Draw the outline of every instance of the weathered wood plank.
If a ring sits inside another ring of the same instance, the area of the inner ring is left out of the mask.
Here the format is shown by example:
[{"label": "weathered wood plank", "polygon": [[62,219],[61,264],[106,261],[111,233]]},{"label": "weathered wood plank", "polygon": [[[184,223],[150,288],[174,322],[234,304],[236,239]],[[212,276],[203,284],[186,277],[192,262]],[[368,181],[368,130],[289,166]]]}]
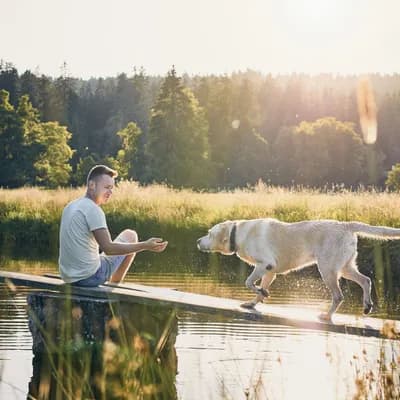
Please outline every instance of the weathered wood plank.
[{"label": "weathered wood plank", "polygon": [[[173,288],[163,287],[154,287],[146,285],[142,285],[134,283],[129,282],[129,283],[116,284],[114,283],[106,283],[102,286],[118,288],[124,288],[138,291],[142,291],[146,292],[149,291],[149,288],[156,290],[177,290]],[[60,275],[56,274],[50,274],[48,273],[43,275],[43,277],[55,278],[60,280],[61,279]]]},{"label": "weathered wood plank", "polygon": [[17,285],[32,286],[38,288],[45,289],[89,297],[113,299],[130,302],[163,305],[196,312],[219,313],[233,317],[262,320],[269,323],[291,326],[300,328],[368,336],[382,337],[385,326],[391,328],[393,332],[400,332],[400,321],[386,321],[382,319],[341,314],[335,314],[333,323],[323,322],[318,319],[318,312],[301,308],[280,306],[271,304],[258,304],[255,310],[250,310],[240,307],[241,302],[237,300],[197,294],[164,288],[125,283],[121,285],[105,285],[93,288],[82,288],[64,284],[60,279],[20,273],[5,271],[0,271],[0,281],[9,281]]}]

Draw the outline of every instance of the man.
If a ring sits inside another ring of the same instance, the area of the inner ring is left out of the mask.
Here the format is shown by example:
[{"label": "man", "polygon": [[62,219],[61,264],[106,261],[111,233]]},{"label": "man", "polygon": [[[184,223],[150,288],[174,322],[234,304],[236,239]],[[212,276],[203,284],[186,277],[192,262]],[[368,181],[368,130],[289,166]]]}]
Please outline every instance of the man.
[{"label": "man", "polygon": [[[123,280],[137,253],[146,250],[157,252],[162,252],[169,243],[158,238],[152,238],[142,242],[138,241],[137,232],[128,229],[119,234],[113,242],[106,223],[106,218],[101,206],[109,201],[115,185],[114,179],[118,173],[104,165],[96,165],[90,171],[87,178],[87,184],[86,195],[71,202],[65,207],[62,214],[60,230],[60,243],[59,266],[61,277],[65,282],[80,286],[97,286],[107,281],[117,283]],[[103,253],[99,253],[100,248]]]}]

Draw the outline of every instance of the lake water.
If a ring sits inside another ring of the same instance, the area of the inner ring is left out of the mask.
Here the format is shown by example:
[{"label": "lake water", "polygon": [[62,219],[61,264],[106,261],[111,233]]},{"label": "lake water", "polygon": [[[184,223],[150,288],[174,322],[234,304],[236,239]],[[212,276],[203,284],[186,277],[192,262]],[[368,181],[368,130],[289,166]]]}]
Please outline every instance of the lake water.
[{"label": "lake water", "polygon": [[[133,304],[113,304],[80,300],[72,305],[72,314],[81,325],[68,344],[63,342],[64,352],[58,350],[62,332],[75,330],[65,323],[65,299],[20,286],[14,291],[4,284],[0,285],[0,399],[27,399],[29,393],[40,398],[137,398],[140,391],[145,398],[212,399],[351,399],[399,398],[400,341],[314,331],[201,313],[193,313]],[[170,255],[140,254],[125,281],[174,288],[191,292],[245,300],[252,297],[243,282],[252,269],[232,258],[194,253],[184,258],[171,251]],[[330,297],[315,268],[278,277],[271,287],[271,302],[288,306],[293,305],[316,309],[327,309]],[[387,274],[388,258],[383,250],[384,271],[363,271],[374,279],[375,316],[400,320],[397,265],[389,265],[393,273]],[[57,273],[56,260],[28,260],[9,256],[0,259],[0,269],[37,274]],[[137,356],[142,350],[140,337],[149,338],[151,350],[160,349],[155,366],[146,366],[146,371],[159,386],[157,390],[148,385],[137,391],[135,376],[143,366]],[[343,282],[345,300],[340,312],[361,313],[361,290],[351,283]],[[110,349],[112,368],[96,365],[96,354],[106,355],[105,349]],[[89,397],[78,397],[85,386],[98,387],[106,384],[102,397],[93,388]],[[368,260],[377,259],[370,247],[361,256],[364,268],[369,269]],[[127,382],[118,385],[117,373],[126,372]],[[83,361],[88,353],[91,360],[80,373]],[[53,350],[43,356],[43,337],[48,350],[55,345]],[[76,395],[67,397],[69,390]]]}]

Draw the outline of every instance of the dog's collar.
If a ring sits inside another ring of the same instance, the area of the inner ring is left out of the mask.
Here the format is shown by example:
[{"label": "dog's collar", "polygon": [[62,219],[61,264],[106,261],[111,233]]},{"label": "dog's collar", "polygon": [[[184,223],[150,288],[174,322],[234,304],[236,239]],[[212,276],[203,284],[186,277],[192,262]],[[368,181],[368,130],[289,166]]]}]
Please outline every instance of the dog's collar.
[{"label": "dog's collar", "polygon": [[236,223],[234,223],[230,233],[230,238],[229,236],[230,244],[230,252],[235,253],[237,252],[236,241],[236,233],[237,227]]}]

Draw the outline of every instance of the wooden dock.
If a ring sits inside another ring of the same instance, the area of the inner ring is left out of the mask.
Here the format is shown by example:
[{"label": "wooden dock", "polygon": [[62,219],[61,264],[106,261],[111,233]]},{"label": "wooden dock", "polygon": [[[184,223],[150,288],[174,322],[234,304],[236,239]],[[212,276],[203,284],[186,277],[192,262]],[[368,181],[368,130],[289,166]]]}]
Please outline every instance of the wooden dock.
[{"label": "wooden dock", "polygon": [[333,323],[319,321],[317,311],[289,306],[282,306],[271,304],[258,304],[254,310],[245,309],[240,306],[241,301],[232,299],[190,293],[167,288],[163,288],[129,283],[124,283],[119,285],[107,284],[92,288],[83,288],[67,285],[58,278],[4,271],[0,271],[0,282],[10,282],[15,285],[27,286],[81,296],[156,305],[173,307],[194,312],[199,312],[225,315],[229,317],[263,321],[267,323],[290,326],[298,328],[366,336],[381,337],[387,337],[387,332],[391,333],[390,338],[400,339],[400,321],[386,320],[375,318],[341,314],[337,313],[333,318]]}]

